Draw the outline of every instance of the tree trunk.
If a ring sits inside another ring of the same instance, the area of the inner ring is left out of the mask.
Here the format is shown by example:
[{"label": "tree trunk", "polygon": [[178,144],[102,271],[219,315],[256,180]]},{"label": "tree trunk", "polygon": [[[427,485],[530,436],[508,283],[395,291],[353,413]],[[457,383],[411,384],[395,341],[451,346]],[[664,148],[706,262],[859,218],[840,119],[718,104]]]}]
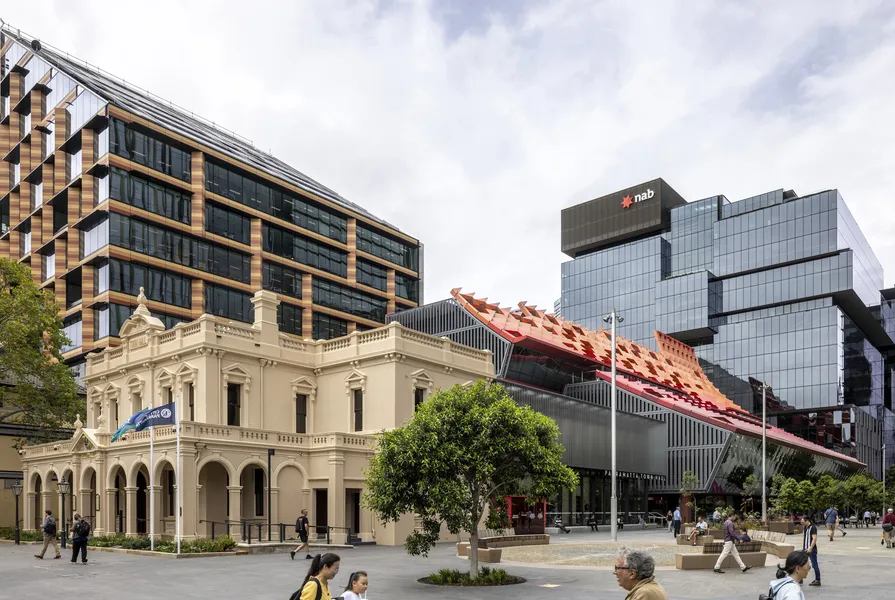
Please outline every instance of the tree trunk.
[{"label": "tree trunk", "polygon": [[473,528],[473,530],[469,532],[470,534],[469,550],[468,554],[469,558],[470,568],[469,572],[471,577],[477,577],[479,572],[478,561],[478,549],[477,545],[478,541],[478,532],[476,528]]}]

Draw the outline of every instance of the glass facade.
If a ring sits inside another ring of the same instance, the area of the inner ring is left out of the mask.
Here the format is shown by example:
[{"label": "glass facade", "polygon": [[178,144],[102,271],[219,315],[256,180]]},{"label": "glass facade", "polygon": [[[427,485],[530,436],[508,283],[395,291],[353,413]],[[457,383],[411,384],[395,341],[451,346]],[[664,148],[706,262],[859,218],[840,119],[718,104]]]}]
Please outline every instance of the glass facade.
[{"label": "glass facade", "polygon": [[387,291],[387,269],[373,263],[361,259],[357,259],[356,264],[356,279],[357,283],[363,284],[381,291]]},{"label": "glass facade", "polygon": [[[667,229],[648,236],[616,243],[578,256],[562,266],[562,306],[565,318],[590,328],[606,327],[601,319],[614,307],[623,318],[618,334],[656,350],[653,330],[659,330],[693,346],[702,367],[719,390],[747,410],[761,411],[748,378],[769,383],[781,404],[794,411],[851,405],[861,407],[885,424],[895,420],[892,410],[895,334],[895,311],[881,295],[884,271],[837,190],[830,190],[799,198],[793,191],[778,190],[732,203],[720,195],[672,208]],[[895,458],[895,427],[885,426],[881,442],[892,448],[888,462]],[[795,432],[804,431],[795,419],[781,422]]]},{"label": "glass facade", "polygon": [[113,153],[159,172],[187,182],[191,182],[191,153],[180,148],[160,138],[159,134],[141,127],[133,123],[126,123],[117,119],[111,119],[109,127],[109,150]]},{"label": "glass facade", "polygon": [[387,309],[387,300],[370,295],[336,283],[317,278],[314,278],[312,283],[313,287],[313,302],[318,305],[334,309],[367,319],[384,323]]},{"label": "glass facade", "polygon": [[279,303],[277,311],[277,320],[280,331],[287,333],[298,335],[302,335],[302,308],[291,304],[283,303]]},{"label": "glass facade", "polygon": [[254,311],[251,302],[251,295],[246,293],[222,286],[205,283],[205,303],[204,312],[213,315],[224,317],[228,319],[250,323],[254,321]]},{"label": "glass facade", "polygon": [[262,285],[264,289],[287,295],[299,299],[302,297],[302,277],[299,271],[272,262],[264,261],[262,265]]},{"label": "glass facade", "polygon": [[418,247],[410,245],[392,238],[358,223],[357,228],[357,239],[356,244],[358,249],[398,265],[417,271],[419,266],[419,251]]},{"label": "glass facade", "polygon": [[[121,305],[119,304],[112,303],[104,305],[100,308],[95,309],[95,319],[94,338],[97,340],[110,336],[118,336],[121,327],[128,318],[133,314],[135,307]],[[162,321],[166,329],[168,329],[181,322],[185,322],[189,320],[165,314],[152,311],[151,314]]]},{"label": "glass facade", "polygon": [[250,244],[251,234],[251,219],[244,215],[207,201],[205,208],[205,230],[210,232],[247,245]]},{"label": "glass facade", "polygon": [[[108,176],[108,185],[99,188],[108,190],[108,197],[185,224],[191,224],[191,200],[190,195],[152,182],[136,174],[112,167]],[[99,203],[105,199],[100,195]]]},{"label": "glass facade", "polygon": [[139,263],[122,261],[117,259],[110,259],[107,263],[100,265],[95,271],[96,293],[99,294],[109,290],[137,296],[143,286],[147,299],[185,308],[191,308],[191,279],[177,274],[146,266]]},{"label": "glass facade", "polygon": [[296,261],[342,277],[347,277],[347,252],[320,243],[314,240],[288,230],[264,224],[262,233],[264,250],[285,258],[291,259]]},{"label": "glass facade", "polygon": [[344,336],[348,334],[348,322],[333,316],[315,311],[312,318],[312,339],[329,339]]}]

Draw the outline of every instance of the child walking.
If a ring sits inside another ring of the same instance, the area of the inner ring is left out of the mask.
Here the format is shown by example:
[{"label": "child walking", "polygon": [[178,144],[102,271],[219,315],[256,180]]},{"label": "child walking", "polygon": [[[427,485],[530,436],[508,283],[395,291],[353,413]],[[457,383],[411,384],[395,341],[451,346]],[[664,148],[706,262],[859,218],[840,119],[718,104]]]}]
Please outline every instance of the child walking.
[{"label": "child walking", "polygon": [[364,571],[352,572],[347,585],[341,597],[345,600],[366,600],[366,593],[368,586],[368,574]]}]

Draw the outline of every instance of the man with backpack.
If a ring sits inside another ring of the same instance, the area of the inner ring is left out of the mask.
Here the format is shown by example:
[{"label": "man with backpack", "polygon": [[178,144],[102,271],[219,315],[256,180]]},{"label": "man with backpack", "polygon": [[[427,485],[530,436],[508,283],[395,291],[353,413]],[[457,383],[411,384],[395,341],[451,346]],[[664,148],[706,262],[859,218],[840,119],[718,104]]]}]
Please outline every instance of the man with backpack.
[{"label": "man with backpack", "polygon": [[57,530],[57,525],[55,520],[52,516],[52,511],[48,509],[45,512],[46,515],[41,527],[44,539],[42,550],[39,554],[34,554],[35,558],[42,559],[50,544],[54,547],[55,551],[54,559],[61,558],[60,550],[58,542],[56,538]]},{"label": "man with backpack", "polygon": [[80,551],[82,565],[87,563],[86,553],[88,541],[91,530],[90,524],[76,512],[73,517],[74,524],[73,531],[73,547],[71,562],[76,564],[78,554]]},{"label": "man with backpack", "polygon": [[301,513],[296,522],[295,530],[299,537],[301,544],[294,550],[290,552],[291,559],[294,560],[295,554],[304,550],[306,553],[306,559],[310,559],[314,558],[309,553],[309,520],[307,516],[308,510],[302,508]]}]

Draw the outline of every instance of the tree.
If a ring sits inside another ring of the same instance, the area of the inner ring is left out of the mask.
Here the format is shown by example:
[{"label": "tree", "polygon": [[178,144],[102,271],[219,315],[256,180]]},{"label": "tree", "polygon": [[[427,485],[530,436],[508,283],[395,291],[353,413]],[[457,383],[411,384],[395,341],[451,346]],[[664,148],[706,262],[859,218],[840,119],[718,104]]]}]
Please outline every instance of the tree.
[{"label": "tree", "polygon": [[805,513],[816,509],[816,494],[815,485],[809,480],[803,480],[797,483],[795,494],[795,502],[793,508],[795,512],[801,513]]},{"label": "tree", "polygon": [[686,470],[682,475],[680,493],[682,497],[690,497],[690,501],[688,501],[686,505],[691,508],[695,513],[691,516],[695,519],[696,505],[695,490],[700,487],[700,481],[695,473]]},{"label": "tree", "polygon": [[793,478],[786,478],[776,489],[776,496],[773,500],[772,505],[774,510],[777,515],[786,515],[790,514],[798,508],[799,499],[798,494],[798,482]]},{"label": "tree", "polygon": [[377,435],[377,448],[367,472],[367,491],[363,502],[384,522],[397,521],[407,513],[419,515],[423,526],[405,539],[405,547],[410,555],[426,555],[439,539],[442,523],[454,536],[465,530],[470,536],[470,575],[478,575],[478,529],[487,505],[495,498],[503,496],[524,496],[531,499],[551,497],[564,487],[576,488],[578,476],[562,462],[563,446],[558,442],[559,428],[552,419],[516,403],[502,386],[481,380],[470,387],[457,386],[438,392],[418,409],[410,422],[403,426]]},{"label": "tree", "polygon": [[757,477],[753,472],[744,478],[746,479],[742,483],[742,488],[744,491],[744,499],[742,508],[743,512],[750,512],[754,511],[754,499],[756,495],[760,495],[761,490],[760,483]]},{"label": "tree", "polygon": [[62,330],[63,324],[59,315],[59,309],[51,292],[39,289],[33,281],[29,267],[8,259],[0,259],[0,378],[15,385],[0,387],[0,406],[8,407],[0,412],[0,423],[11,422],[45,428],[67,426],[75,420],[76,413],[85,411],[77,392],[77,386],[69,369],[62,361],[61,349],[68,341]]},{"label": "tree", "polygon": [[815,487],[816,494],[815,498],[817,508],[823,511],[834,505],[842,505],[843,501],[843,487],[841,482],[835,479],[830,474],[826,474],[820,477]]},{"label": "tree", "polygon": [[882,494],[882,484],[874,479],[869,473],[860,473],[851,477],[843,483],[842,487],[843,499],[843,504],[855,511],[861,512],[880,505]]}]

